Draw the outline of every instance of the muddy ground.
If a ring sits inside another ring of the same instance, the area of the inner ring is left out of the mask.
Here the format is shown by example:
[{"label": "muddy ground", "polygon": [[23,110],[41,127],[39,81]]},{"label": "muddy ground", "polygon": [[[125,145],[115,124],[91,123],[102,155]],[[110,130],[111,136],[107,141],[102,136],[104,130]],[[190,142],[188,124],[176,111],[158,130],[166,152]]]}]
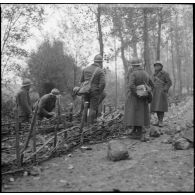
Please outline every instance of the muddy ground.
[{"label": "muddy ground", "polygon": [[[174,191],[194,191],[194,150],[193,148],[186,150],[174,150],[171,144],[161,143],[170,136],[165,133],[163,135],[148,142],[142,142],[125,137],[120,139],[127,145],[131,159],[115,162],[108,161],[106,157],[107,151],[107,143],[103,143],[89,146],[93,149],[91,150],[85,150],[77,149],[70,155],[54,158],[41,164],[42,170],[38,176],[25,176],[14,178],[14,181],[7,183],[2,189],[3,192],[47,192],[88,191]],[[171,127],[177,125],[181,125],[186,121],[193,119],[193,101],[191,97],[185,109],[187,110],[176,117],[171,119],[168,117],[165,123],[165,128],[171,131]]]}]

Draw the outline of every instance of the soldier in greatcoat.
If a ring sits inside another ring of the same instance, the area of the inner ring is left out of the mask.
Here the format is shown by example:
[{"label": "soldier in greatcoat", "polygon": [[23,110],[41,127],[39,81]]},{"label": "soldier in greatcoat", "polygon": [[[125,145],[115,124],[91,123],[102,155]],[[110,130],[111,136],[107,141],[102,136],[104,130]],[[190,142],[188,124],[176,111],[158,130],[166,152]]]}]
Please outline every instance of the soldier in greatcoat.
[{"label": "soldier in greatcoat", "polygon": [[141,60],[134,58],[131,63],[132,67],[133,67],[131,73],[130,71],[129,79],[127,85],[127,91],[128,97],[126,98],[125,109],[124,122],[126,127],[132,127],[131,137],[140,139],[145,142],[146,138],[146,136],[145,138],[146,132],[145,127],[149,127],[150,123],[149,106],[149,100],[147,96],[145,97],[140,97],[137,95],[136,88],[138,86],[146,84],[151,87],[153,87],[153,83],[148,74],[143,68],[141,65],[142,65]]},{"label": "soldier in greatcoat", "polygon": [[91,90],[89,95],[83,95],[84,102],[89,102],[89,123],[91,123],[91,124],[96,120],[98,111],[98,107],[105,97],[104,89],[105,87],[105,76],[104,72],[102,68],[103,64],[103,60],[102,56],[98,54],[94,58],[94,63],[87,67],[82,71],[82,73],[80,81],[81,83],[90,80],[93,74],[96,70],[97,68],[97,72],[96,72],[93,80],[91,86]]},{"label": "soldier in greatcoat", "polygon": [[30,80],[28,79],[24,79],[20,90],[19,91],[16,96],[17,111],[18,111],[19,118],[19,122],[29,122],[31,117],[32,117],[32,111],[31,102],[29,94],[29,91],[32,84]]},{"label": "soldier in greatcoat", "polygon": [[160,61],[156,61],[154,64],[154,67],[155,71],[153,77],[154,86],[153,95],[153,99],[151,105],[151,112],[155,112],[157,114],[158,120],[156,124],[153,124],[160,127],[164,126],[163,125],[164,112],[166,112],[168,111],[168,96],[167,98],[169,88],[171,87],[172,83],[168,73],[167,72],[163,70],[163,66],[161,62]]},{"label": "soldier in greatcoat", "polygon": [[51,93],[47,94],[46,94],[40,98],[39,102],[37,102],[38,104],[38,108],[37,115],[39,120],[42,120],[44,117],[48,119],[54,116],[55,116],[55,112],[51,112],[54,110],[56,103],[57,95],[59,95],[59,93],[60,93],[58,89],[52,89]]}]

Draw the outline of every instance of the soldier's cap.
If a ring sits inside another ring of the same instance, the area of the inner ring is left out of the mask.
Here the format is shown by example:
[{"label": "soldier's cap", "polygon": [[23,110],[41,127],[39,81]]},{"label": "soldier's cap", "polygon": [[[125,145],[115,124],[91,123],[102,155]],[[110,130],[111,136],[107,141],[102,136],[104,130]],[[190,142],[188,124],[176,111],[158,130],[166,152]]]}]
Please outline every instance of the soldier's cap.
[{"label": "soldier's cap", "polygon": [[55,88],[51,90],[51,94],[55,95],[59,95],[60,93],[61,92],[57,89]]},{"label": "soldier's cap", "polygon": [[137,58],[133,58],[130,63],[131,63],[132,66],[138,66],[142,65],[142,61],[141,60]]},{"label": "soldier's cap", "polygon": [[29,79],[24,79],[22,83],[22,87],[28,86],[32,85],[31,80]]},{"label": "soldier's cap", "polygon": [[102,62],[103,61],[103,57],[99,54],[94,57],[94,62]]},{"label": "soldier's cap", "polygon": [[157,61],[154,63],[154,67],[155,65],[159,65],[163,66],[163,65],[161,61]]}]

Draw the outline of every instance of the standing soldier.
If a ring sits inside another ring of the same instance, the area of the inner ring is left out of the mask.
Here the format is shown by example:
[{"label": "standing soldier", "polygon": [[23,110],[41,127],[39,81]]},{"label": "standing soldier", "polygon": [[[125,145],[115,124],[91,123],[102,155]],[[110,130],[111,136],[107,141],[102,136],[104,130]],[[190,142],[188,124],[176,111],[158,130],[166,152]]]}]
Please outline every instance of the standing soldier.
[{"label": "standing soldier", "polygon": [[18,112],[19,118],[19,122],[29,122],[32,115],[32,110],[31,103],[30,99],[29,92],[31,85],[31,81],[28,79],[24,79],[20,90],[17,94],[16,97],[16,101]]},{"label": "standing soldier", "polygon": [[[96,120],[98,111],[98,107],[105,97],[104,89],[105,87],[105,76],[104,72],[102,68],[103,64],[103,59],[101,55],[96,55],[94,59],[94,63],[84,69],[82,73],[80,82],[83,83],[81,82],[89,81],[91,78],[94,72],[96,71],[94,78],[91,85],[91,90],[89,95],[85,95],[83,96],[84,100],[84,102],[89,102],[89,123],[91,123],[91,124]],[[97,72],[96,70],[97,68]]]},{"label": "standing soldier", "polygon": [[148,95],[140,97],[136,90],[141,86],[145,85],[153,87],[153,84],[148,74],[141,66],[141,60],[134,58],[131,63],[133,68],[132,69],[129,76],[129,80],[127,86],[127,92],[128,96],[126,100],[125,109],[124,122],[126,127],[132,127],[132,131],[130,135],[133,137],[131,138],[137,138],[142,140],[140,141],[146,141],[146,137],[145,136],[146,132],[145,127],[149,127],[150,123],[149,108],[149,97]]},{"label": "standing soldier", "polygon": [[168,110],[168,96],[167,98],[168,91],[172,84],[168,73],[163,70],[163,66],[161,62],[160,61],[156,61],[154,64],[155,74],[154,72],[153,79],[154,84],[153,99],[151,105],[151,112],[156,112],[158,117],[158,122],[155,124],[154,125],[161,127],[163,126],[163,122],[164,112],[167,112]]}]

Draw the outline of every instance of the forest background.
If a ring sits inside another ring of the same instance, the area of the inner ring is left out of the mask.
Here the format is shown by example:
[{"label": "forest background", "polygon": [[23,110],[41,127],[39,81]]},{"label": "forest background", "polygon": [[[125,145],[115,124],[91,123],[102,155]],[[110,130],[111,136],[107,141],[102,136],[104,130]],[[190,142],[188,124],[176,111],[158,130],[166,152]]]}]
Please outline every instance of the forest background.
[{"label": "forest background", "polygon": [[58,88],[63,94],[63,106],[66,107],[73,101],[71,94],[73,87],[79,85],[80,76],[82,69],[92,63],[95,55],[99,53],[104,57],[104,61],[103,65],[106,73],[106,89],[107,97],[103,103],[118,107],[123,105],[125,101],[125,92],[127,80],[127,73],[130,67],[130,62],[133,57],[138,57],[142,59],[145,70],[152,76],[153,70],[153,63],[157,60],[161,60],[166,71],[170,74],[173,84],[169,92],[169,97],[181,96],[184,94],[191,94],[193,91],[193,9],[192,5],[186,4],[46,4],[1,4],[1,76],[2,102],[1,116],[13,116],[13,112],[15,107],[15,96],[20,87],[23,78],[30,78],[33,84],[30,94],[33,103],[42,95],[49,92],[54,87]]}]

